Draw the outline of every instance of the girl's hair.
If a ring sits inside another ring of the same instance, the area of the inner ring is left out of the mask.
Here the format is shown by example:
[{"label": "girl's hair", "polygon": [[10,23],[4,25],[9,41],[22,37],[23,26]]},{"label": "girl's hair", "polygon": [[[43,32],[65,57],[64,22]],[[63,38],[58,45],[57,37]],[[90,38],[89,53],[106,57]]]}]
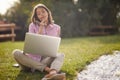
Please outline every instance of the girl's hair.
[{"label": "girl's hair", "polygon": [[47,11],[48,15],[48,24],[50,24],[54,23],[54,21],[52,17],[51,11],[43,4],[38,4],[34,7],[33,12],[31,17],[31,21],[35,24],[37,24],[36,20],[37,21],[40,21],[37,16],[36,11],[38,8],[43,8]]}]

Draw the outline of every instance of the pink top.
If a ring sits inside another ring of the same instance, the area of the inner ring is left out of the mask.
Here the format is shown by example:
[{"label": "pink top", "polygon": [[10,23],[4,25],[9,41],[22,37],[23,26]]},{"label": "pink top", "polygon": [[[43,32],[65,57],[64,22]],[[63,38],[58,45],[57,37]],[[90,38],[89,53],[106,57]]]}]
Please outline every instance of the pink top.
[{"label": "pink top", "polygon": [[[49,24],[46,29],[46,27],[43,27],[43,30],[42,35],[46,35],[59,37],[60,35],[59,34],[60,30],[60,26],[56,24]],[[39,26],[34,24],[35,23],[31,23],[29,26],[29,32],[32,33],[38,33],[39,29]],[[27,54],[28,56],[37,61],[40,61],[41,60],[41,56],[37,55]]]}]

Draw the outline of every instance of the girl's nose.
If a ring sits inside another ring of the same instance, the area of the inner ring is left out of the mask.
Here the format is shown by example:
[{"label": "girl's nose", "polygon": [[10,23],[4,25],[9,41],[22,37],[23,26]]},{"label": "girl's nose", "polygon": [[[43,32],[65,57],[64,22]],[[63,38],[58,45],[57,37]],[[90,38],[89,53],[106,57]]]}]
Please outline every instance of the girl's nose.
[{"label": "girl's nose", "polygon": [[41,13],[41,17],[42,16],[45,14]]}]

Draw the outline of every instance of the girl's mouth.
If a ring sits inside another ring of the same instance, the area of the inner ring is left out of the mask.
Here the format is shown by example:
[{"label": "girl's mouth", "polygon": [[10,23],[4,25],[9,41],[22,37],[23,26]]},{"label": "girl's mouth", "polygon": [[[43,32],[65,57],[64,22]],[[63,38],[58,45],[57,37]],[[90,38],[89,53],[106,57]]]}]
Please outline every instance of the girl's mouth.
[{"label": "girl's mouth", "polygon": [[43,17],[39,18],[42,20],[45,18]]}]

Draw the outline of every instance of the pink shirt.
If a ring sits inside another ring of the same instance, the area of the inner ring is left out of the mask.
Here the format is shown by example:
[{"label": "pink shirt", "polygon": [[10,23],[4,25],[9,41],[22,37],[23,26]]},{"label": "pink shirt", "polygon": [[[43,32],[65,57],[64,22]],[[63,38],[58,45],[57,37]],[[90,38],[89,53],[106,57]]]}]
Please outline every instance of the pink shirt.
[{"label": "pink shirt", "polygon": [[[43,26],[43,30],[42,35],[46,35],[58,37],[61,35],[57,34],[60,32],[60,26],[56,24],[51,24],[46,27],[48,28],[44,27]],[[39,29],[39,26],[32,23],[29,25],[29,32],[32,33],[38,33]],[[40,61],[41,60],[41,56],[37,55],[27,54],[28,56],[37,61]]]}]

